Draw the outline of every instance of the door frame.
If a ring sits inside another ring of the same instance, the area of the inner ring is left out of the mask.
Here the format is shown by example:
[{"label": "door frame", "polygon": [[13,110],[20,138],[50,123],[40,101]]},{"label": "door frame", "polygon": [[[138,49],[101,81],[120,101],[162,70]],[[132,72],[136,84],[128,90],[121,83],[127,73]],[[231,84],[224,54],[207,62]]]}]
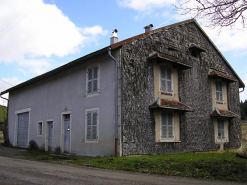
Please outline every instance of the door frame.
[{"label": "door frame", "polygon": [[30,123],[30,118],[31,108],[25,108],[27,109],[23,109],[15,111],[15,124],[14,137],[14,141],[13,146],[17,146],[17,142],[18,126],[18,114],[25,113],[29,112],[27,113],[29,113],[29,117],[28,130],[28,140],[26,148],[27,146],[28,148],[29,143]]},{"label": "door frame", "polygon": [[52,119],[48,119],[50,120],[46,120],[46,124],[45,128],[46,126],[45,131],[46,129],[45,134],[45,151],[48,151],[48,146],[49,142],[48,144],[49,132],[49,123],[52,122],[53,126],[53,128],[52,133],[53,131],[52,136],[52,151],[54,151],[54,147],[53,149],[54,143],[54,129],[55,131],[54,126],[54,120]]},{"label": "door frame", "polygon": [[60,141],[60,145],[61,153],[64,153],[64,126],[65,128],[64,119],[64,115],[70,114],[70,144],[69,153],[71,153],[71,145],[72,141],[71,143],[72,128],[72,111],[65,111],[67,112],[62,112],[61,115],[61,126]]}]

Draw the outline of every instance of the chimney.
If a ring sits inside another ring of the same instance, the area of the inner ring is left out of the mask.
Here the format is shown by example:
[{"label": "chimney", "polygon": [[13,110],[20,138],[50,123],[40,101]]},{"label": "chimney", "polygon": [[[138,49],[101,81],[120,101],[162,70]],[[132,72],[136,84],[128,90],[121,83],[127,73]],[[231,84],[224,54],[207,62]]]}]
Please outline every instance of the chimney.
[{"label": "chimney", "polygon": [[117,34],[118,30],[116,29],[115,28],[112,32],[112,36],[110,38],[110,43],[111,45],[117,43],[118,42],[118,38]]},{"label": "chimney", "polygon": [[144,27],[145,31],[145,33],[151,31],[152,31],[153,25],[151,24],[149,25],[148,25]]}]

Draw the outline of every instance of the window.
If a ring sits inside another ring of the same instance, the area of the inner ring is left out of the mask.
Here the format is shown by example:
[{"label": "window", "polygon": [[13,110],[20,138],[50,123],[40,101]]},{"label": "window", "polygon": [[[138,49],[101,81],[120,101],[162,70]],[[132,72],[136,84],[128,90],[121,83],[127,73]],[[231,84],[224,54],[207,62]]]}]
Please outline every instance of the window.
[{"label": "window", "polygon": [[99,113],[98,109],[90,109],[86,110],[86,141],[97,141],[98,139],[98,128],[99,116],[98,111]]},{"label": "window", "polygon": [[224,140],[224,142],[226,138],[225,135],[224,120],[225,119],[218,119],[217,122],[217,137],[218,141],[220,141]]},{"label": "window", "polygon": [[229,142],[229,127],[228,129],[229,124],[229,120],[228,118],[218,117],[220,118],[215,118],[213,119],[215,132],[215,141],[216,143]]},{"label": "window", "polygon": [[164,112],[162,113],[161,114],[161,140],[173,140],[174,138],[173,129],[174,131],[173,119],[173,115],[172,113],[168,113]]},{"label": "window", "polygon": [[172,72],[171,68],[167,67],[161,66],[160,71],[160,89],[162,94],[164,94],[171,95],[172,93]]},{"label": "window", "polygon": [[88,68],[87,73],[87,94],[94,94],[99,92],[99,67],[97,66],[95,66],[91,68]]},{"label": "window", "polygon": [[220,82],[216,82],[216,102],[218,103],[222,103],[223,101],[223,96],[222,83]]},{"label": "window", "polygon": [[37,135],[42,135],[42,122],[38,122],[37,129]]}]

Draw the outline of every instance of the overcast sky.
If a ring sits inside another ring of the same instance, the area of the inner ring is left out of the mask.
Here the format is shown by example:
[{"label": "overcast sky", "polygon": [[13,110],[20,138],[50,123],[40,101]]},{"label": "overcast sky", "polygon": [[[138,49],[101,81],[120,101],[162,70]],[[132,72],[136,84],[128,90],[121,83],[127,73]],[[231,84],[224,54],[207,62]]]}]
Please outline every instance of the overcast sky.
[{"label": "overcast sky", "polygon": [[[120,41],[144,32],[143,27],[152,23],[154,25],[154,29],[188,19],[189,17],[182,17],[176,15],[172,4],[176,4],[178,0],[68,0],[0,0],[0,92],[36,76],[46,72],[101,48],[108,46],[110,43],[111,30],[118,29],[119,42]],[[223,29],[219,36],[217,30],[202,27],[213,41],[246,85],[247,83],[247,64],[246,60],[247,54],[247,29],[241,30],[237,29],[233,30],[227,29]],[[247,99],[247,90],[240,94],[242,100]],[[202,26],[203,20],[197,20]],[[4,104],[3,100],[0,100],[0,104]]]}]

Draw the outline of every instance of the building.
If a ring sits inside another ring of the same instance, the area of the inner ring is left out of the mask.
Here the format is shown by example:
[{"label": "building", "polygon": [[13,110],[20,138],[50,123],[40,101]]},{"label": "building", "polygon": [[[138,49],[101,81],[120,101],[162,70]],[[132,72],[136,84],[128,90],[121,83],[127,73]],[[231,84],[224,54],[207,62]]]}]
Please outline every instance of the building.
[{"label": "building", "polygon": [[117,156],[139,154],[157,154],[181,152],[204,151],[217,150],[221,148],[236,148],[241,146],[241,124],[240,117],[239,88],[244,89],[245,85],[221,53],[194,19],[185,21],[153,30],[151,25],[145,27],[145,33],[119,42],[117,36],[117,30],[114,30],[111,39],[111,45],[23,83],[4,91],[0,94],[10,93],[8,117],[9,139],[13,146],[28,147],[30,141],[35,141],[39,147],[48,150],[66,152],[86,156]]}]

